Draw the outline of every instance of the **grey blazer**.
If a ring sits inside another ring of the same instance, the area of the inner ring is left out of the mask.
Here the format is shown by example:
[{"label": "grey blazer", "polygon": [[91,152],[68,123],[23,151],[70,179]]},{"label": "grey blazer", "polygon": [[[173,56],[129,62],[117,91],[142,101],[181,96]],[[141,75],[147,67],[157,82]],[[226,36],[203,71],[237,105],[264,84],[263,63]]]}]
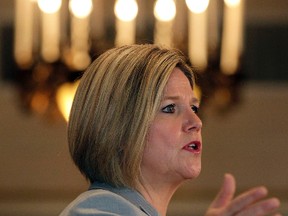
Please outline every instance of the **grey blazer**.
[{"label": "grey blazer", "polygon": [[104,183],[95,182],[91,186],[88,191],[81,194],[64,209],[60,215],[61,216],[113,216],[161,216],[144,198],[141,194],[134,190],[127,188],[116,188]]}]

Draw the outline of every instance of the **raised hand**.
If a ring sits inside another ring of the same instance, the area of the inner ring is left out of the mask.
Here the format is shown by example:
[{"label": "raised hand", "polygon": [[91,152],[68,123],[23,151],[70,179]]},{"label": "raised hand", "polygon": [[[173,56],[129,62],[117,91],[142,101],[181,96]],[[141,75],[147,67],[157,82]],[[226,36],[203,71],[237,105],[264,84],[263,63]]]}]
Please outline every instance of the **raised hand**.
[{"label": "raised hand", "polygon": [[[270,214],[274,212],[278,209],[280,205],[280,201],[276,198],[266,198],[268,193],[267,189],[264,187],[259,187],[251,189],[245,192],[234,198],[234,194],[236,189],[236,182],[234,177],[230,174],[225,174],[223,184],[218,194],[212,203],[207,211],[206,216],[259,216],[266,215]],[[274,214],[278,216],[281,214]]]}]

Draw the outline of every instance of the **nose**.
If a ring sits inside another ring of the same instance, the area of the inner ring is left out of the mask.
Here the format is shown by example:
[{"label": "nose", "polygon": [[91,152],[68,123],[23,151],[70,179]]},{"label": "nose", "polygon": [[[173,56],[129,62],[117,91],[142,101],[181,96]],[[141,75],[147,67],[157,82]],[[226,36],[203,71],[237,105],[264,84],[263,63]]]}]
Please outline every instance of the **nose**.
[{"label": "nose", "polygon": [[198,115],[191,110],[190,110],[186,113],[188,114],[184,117],[183,128],[185,132],[197,131],[197,132],[201,130],[202,126],[202,122]]}]

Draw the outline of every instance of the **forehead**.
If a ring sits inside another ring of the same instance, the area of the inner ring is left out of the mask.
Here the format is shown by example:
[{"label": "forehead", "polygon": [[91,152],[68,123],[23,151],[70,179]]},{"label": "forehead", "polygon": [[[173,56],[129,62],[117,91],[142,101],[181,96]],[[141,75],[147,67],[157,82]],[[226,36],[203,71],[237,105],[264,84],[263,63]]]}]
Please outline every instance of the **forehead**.
[{"label": "forehead", "polygon": [[183,71],[182,72],[179,68],[175,68],[171,74],[166,85],[165,89],[164,94],[171,93],[175,93],[178,91],[182,91],[187,92],[188,95],[191,92],[192,88],[192,87],[188,79],[185,75]]},{"label": "forehead", "polygon": [[179,68],[175,68],[171,74],[166,85],[164,90],[162,99],[163,101],[168,100],[178,100],[189,101],[189,103],[201,104],[199,99],[195,93],[188,78],[185,75]]}]

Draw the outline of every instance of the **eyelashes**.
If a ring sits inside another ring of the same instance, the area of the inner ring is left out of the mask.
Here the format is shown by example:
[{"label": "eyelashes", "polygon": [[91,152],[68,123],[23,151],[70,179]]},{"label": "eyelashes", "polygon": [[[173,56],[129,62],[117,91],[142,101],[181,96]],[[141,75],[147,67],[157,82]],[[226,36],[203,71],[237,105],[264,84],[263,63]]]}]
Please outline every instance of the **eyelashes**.
[{"label": "eyelashes", "polygon": [[191,108],[195,114],[198,114],[199,110],[199,107],[195,105],[192,105]]},{"label": "eyelashes", "polygon": [[162,107],[162,112],[167,113],[174,113],[176,109],[175,110],[176,105],[174,104],[170,104],[168,105],[163,108]]},{"label": "eyelashes", "polygon": [[[167,113],[175,113],[176,109],[176,104],[170,104],[161,109],[162,112]],[[196,115],[199,111],[199,107],[195,105],[192,105],[191,108],[192,110]]]}]

